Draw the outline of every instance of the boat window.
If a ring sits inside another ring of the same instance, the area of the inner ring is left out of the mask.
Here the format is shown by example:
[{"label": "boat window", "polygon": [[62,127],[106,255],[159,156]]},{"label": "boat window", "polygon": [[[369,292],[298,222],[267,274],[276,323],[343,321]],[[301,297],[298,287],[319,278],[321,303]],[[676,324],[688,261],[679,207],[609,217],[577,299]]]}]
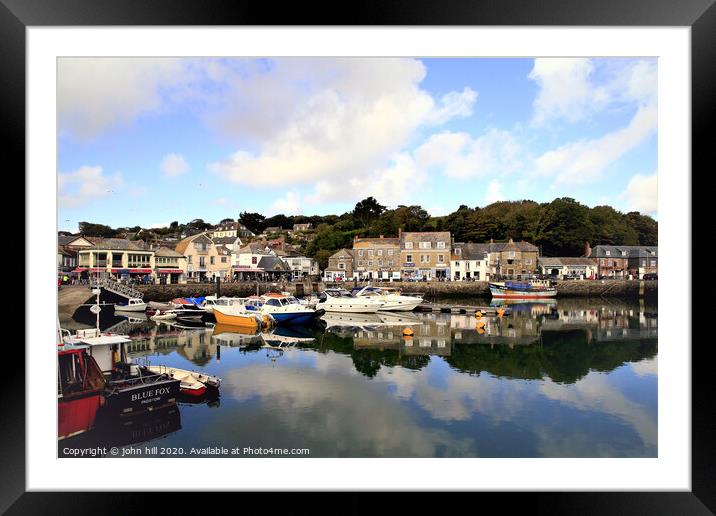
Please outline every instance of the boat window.
[{"label": "boat window", "polygon": [[277,299],[269,299],[266,303],[266,305],[273,306],[281,306],[281,305]]}]

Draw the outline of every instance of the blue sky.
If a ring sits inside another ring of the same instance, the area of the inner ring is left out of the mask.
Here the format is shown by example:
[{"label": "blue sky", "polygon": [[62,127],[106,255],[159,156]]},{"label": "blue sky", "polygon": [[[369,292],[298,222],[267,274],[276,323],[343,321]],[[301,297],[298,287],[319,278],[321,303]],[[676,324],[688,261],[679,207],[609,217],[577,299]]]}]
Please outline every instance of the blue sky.
[{"label": "blue sky", "polygon": [[530,199],[541,202],[568,195],[590,206],[609,204],[622,211],[634,210],[656,216],[657,184],[657,61],[649,58],[569,59],[546,58],[534,59],[283,58],[279,59],[181,58],[63,58],[58,64],[58,193],[60,230],[77,231],[77,222],[85,220],[114,226],[154,226],[200,218],[213,223],[247,210],[273,214],[338,214],[351,210],[356,202],[371,194],[384,205],[420,204],[434,215],[448,214],[460,205],[483,206],[497,200]]}]

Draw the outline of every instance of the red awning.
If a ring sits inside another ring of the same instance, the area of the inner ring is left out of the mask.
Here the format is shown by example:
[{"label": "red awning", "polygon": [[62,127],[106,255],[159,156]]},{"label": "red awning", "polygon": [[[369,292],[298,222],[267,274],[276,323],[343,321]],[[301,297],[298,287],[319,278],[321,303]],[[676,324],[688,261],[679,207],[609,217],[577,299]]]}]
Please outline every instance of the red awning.
[{"label": "red awning", "polygon": [[158,269],[156,272],[159,274],[181,274],[185,271],[182,270],[172,269]]},{"label": "red awning", "polygon": [[89,270],[86,268],[76,267],[72,272],[83,272]]},{"label": "red awning", "polygon": [[129,272],[132,273],[140,273],[149,274],[153,271],[150,269],[131,269],[130,267]]}]

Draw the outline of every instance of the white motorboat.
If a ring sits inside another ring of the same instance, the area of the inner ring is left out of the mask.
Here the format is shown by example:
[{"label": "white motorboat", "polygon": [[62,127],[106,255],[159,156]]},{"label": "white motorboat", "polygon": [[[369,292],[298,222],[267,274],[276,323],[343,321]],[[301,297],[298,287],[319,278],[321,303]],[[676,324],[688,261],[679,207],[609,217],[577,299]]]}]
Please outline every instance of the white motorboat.
[{"label": "white motorboat", "polygon": [[201,396],[207,392],[207,389],[219,389],[221,381],[218,377],[195,372],[162,365],[149,365],[146,369],[155,374],[161,374],[180,381],[180,393],[191,396]]},{"label": "white motorboat", "polygon": [[353,290],[353,294],[357,297],[365,297],[381,301],[385,304],[381,308],[382,311],[412,311],[423,302],[423,298],[416,296],[411,296],[403,295],[398,289],[379,287],[366,286],[362,288]]},{"label": "white motorboat", "polygon": [[244,298],[222,296],[217,298],[215,295],[207,296],[201,306],[206,312],[213,313],[215,306],[225,306],[244,305]]},{"label": "white motorboat", "polygon": [[137,311],[144,312],[147,308],[147,304],[142,299],[138,298],[130,298],[126,305],[115,305],[115,310],[120,311]]},{"label": "white motorboat", "polygon": [[322,309],[328,312],[357,313],[376,313],[383,307],[384,302],[368,297],[357,297],[344,289],[334,288],[336,289],[326,289],[320,295],[319,301],[316,305],[316,309]]}]

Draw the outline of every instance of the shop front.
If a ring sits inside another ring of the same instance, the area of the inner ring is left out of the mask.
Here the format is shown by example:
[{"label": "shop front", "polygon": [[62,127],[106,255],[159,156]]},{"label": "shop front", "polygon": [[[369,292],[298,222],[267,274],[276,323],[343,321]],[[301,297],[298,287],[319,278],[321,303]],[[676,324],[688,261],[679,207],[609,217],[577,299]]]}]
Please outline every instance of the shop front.
[{"label": "shop front", "polygon": [[183,283],[184,278],[183,277],[184,271],[180,269],[168,268],[157,268],[155,272],[156,272],[157,282],[160,284],[176,284]]}]

